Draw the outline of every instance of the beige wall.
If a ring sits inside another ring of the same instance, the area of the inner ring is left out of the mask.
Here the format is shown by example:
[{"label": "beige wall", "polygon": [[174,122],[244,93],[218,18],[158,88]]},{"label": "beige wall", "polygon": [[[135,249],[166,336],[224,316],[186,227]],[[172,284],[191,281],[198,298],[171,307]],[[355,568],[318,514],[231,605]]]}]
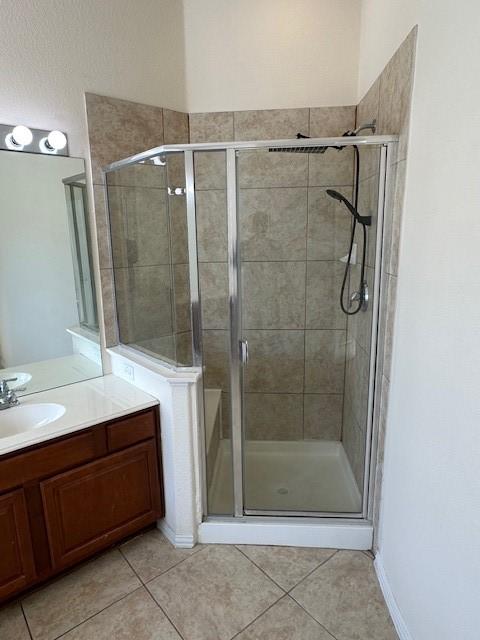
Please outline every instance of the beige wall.
[{"label": "beige wall", "polygon": [[181,1],[175,0],[61,0],[3,0],[0,4],[0,22],[2,29],[0,48],[2,96],[0,102],[0,122],[63,130],[68,134],[71,154],[85,157],[87,153],[83,93],[89,91],[150,104],[182,109],[185,101],[183,29]]},{"label": "beige wall", "polygon": [[357,73],[360,0],[245,0],[238,2],[227,0],[184,0],[187,83],[187,104],[189,112],[303,107],[354,104],[357,100]]},{"label": "beige wall", "polygon": [[480,162],[480,87],[478,79],[480,5],[476,0],[427,2],[422,0],[366,0],[364,5],[360,75],[365,82],[396,48],[397,40],[418,22],[418,40],[406,180],[406,196],[402,226],[395,326],[379,541],[380,559],[393,598],[407,631],[403,636],[421,640],[478,639],[479,627],[480,524],[479,443],[479,394],[480,260],[477,241],[480,237],[480,184],[478,178]]}]

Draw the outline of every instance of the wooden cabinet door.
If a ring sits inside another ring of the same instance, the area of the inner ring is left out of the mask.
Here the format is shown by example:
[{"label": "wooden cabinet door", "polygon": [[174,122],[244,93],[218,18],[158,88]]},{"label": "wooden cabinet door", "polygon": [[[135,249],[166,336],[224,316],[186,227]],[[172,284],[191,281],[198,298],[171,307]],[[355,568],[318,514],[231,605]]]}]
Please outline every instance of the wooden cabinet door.
[{"label": "wooden cabinet door", "polygon": [[56,476],[41,483],[41,488],[53,567],[58,569],[72,564],[155,521],[160,515],[161,507],[157,452],[155,440],[150,440]]},{"label": "wooden cabinet door", "polygon": [[27,586],[35,578],[35,571],[28,518],[23,490],[17,490],[0,496],[0,600]]}]

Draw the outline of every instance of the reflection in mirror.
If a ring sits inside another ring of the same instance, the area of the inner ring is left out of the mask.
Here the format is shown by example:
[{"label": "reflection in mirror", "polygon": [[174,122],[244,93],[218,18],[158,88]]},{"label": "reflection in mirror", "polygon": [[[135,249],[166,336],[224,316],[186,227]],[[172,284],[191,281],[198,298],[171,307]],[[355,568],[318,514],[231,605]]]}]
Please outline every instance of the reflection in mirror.
[{"label": "reflection in mirror", "polygon": [[0,378],[18,378],[9,385],[19,395],[32,393],[102,375],[96,296],[93,273],[84,163],[82,159],[1,151],[0,159]]}]

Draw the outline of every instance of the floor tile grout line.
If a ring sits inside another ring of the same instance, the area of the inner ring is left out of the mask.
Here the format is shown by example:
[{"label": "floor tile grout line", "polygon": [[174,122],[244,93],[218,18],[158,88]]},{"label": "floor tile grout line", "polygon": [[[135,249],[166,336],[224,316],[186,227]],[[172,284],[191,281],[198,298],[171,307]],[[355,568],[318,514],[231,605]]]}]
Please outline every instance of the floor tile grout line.
[{"label": "floor tile grout line", "polygon": [[204,551],[209,546],[214,546],[212,545],[205,545],[205,546],[198,549],[198,550],[184,558],[177,563],[147,581],[144,582],[145,587],[146,586],[161,576],[162,576],[174,569],[186,561]]},{"label": "floor tile grout line", "polygon": [[31,639],[32,640],[33,640],[33,635],[28,622],[27,617],[24,610],[22,601],[20,600],[19,599],[18,603],[20,607],[23,617],[24,618],[28,633]]},{"label": "floor tile grout line", "polygon": [[80,623],[76,624],[60,634],[50,640],[59,640],[75,629],[79,627],[88,621],[94,618],[108,609],[112,606],[120,602],[125,599],[129,596],[138,591],[144,588],[144,584],[140,584],[139,586],[118,598],[107,605],[98,611],[84,619]]},{"label": "floor tile grout line", "polygon": [[288,595],[290,595],[292,591],[302,583],[309,577],[318,569],[323,566],[331,560],[339,551],[338,549],[335,549],[332,554],[326,559],[321,562],[298,582],[294,587],[287,591]]},{"label": "floor tile grout line", "polygon": [[237,550],[238,551],[258,569],[283,592],[284,595],[288,594],[288,591],[284,588],[279,585],[267,572],[258,565],[241,549],[237,545],[233,545]]},{"label": "floor tile grout line", "polygon": [[281,596],[278,598],[262,612],[257,616],[249,623],[238,632],[233,635],[229,640],[234,640],[241,634],[245,631],[258,620],[282,600],[288,597],[288,594],[283,592]]},{"label": "floor tile grout line", "polygon": [[145,584],[145,589],[149,596],[153,601],[155,604],[165,616],[177,633],[182,640],[186,640],[183,635],[174,623],[173,621],[167,613],[166,611],[159,603],[155,598],[146,585]]},{"label": "floor tile grout line", "polygon": [[337,636],[336,636],[326,627],[321,623],[298,601],[292,596],[289,594],[287,594],[289,598],[291,598],[293,602],[294,602],[313,620],[332,637],[333,640],[338,640]]}]

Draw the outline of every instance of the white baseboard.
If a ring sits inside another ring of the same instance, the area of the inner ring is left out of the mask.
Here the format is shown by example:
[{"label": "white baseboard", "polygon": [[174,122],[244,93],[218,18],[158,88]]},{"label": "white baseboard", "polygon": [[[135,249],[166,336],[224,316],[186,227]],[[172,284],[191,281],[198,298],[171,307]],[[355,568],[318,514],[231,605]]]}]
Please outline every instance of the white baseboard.
[{"label": "white baseboard", "polygon": [[173,530],[166,522],[165,520],[161,520],[157,522],[157,527],[169,541],[173,545],[177,548],[193,548],[196,542],[192,536],[182,535],[177,535]]},{"label": "white baseboard", "polygon": [[382,560],[381,555],[377,554],[374,563],[375,569],[386,604],[400,640],[413,640],[413,638],[409,631],[396,602],[385,572]]}]

